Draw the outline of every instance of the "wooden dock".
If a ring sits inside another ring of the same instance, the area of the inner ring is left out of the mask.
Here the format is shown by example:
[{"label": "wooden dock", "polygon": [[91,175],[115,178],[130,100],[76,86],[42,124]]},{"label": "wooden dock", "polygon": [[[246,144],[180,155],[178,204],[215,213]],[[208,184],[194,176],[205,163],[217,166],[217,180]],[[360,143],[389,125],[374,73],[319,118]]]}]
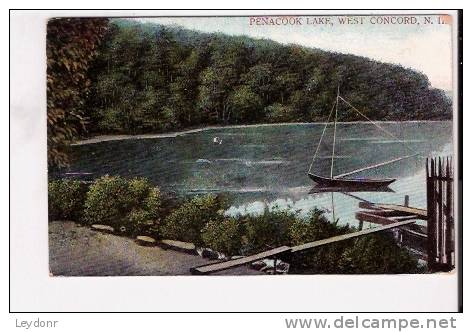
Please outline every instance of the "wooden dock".
[{"label": "wooden dock", "polygon": [[253,255],[231,260],[207,264],[189,269],[192,274],[208,274],[224,270],[258,261],[264,259],[274,257],[283,253],[290,252],[291,248],[287,246],[283,246],[273,249]]},{"label": "wooden dock", "polygon": [[294,253],[311,249],[318,247],[336,242],[342,241],[358,237],[383,231],[411,224],[416,222],[413,220],[403,220],[387,225],[371,228],[366,229],[359,231],[342,235],[329,238],[308,243],[292,247],[291,253]]},{"label": "wooden dock", "polygon": [[[409,196],[405,196],[405,200],[404,205],[386,204],[377,204],[365,201],[359,203],[359,207],[363,209],[357,212],[355,216],[359,221],[359,229],[362,230],[364,222],[381,225],[390,225],[400,221],[413,220],[427,220],[427,210],[408,206],[409,204]],[[407,249],[418,258],[425,260],[427,256],[427,239],[428,241],[427,227],[414,223],[401,226],[394,230],[394,236],[398,244]]]},{"label": "wooden dock", "polygon": [[262,259],[271,258],[277,259],[277,256],[282,255],[292,254],[320,247],[325,245],[350,239],[387,230],[403,226],[414,223],[414,220],[403,220],[395,223],[378,227],[366,229],[361,231],[355,232],[333,237],[312,242],[292,247],[284,246],[274,249],[249,256],[232,260],[208,264],[189,269],[192,274],[209,274],[254,262]]},{"label": "wooden dock", "polygon": [[372,210],[376,211],[379,216],[382,212],[385,217],[385,213],[389,212],[389,216],[414,216],[418,219],[427,220],[427,210],[418,208],[410,207],[406,205],[382,204],[378,204],[367,202],[360,202],[358,207],[365,209]]}]

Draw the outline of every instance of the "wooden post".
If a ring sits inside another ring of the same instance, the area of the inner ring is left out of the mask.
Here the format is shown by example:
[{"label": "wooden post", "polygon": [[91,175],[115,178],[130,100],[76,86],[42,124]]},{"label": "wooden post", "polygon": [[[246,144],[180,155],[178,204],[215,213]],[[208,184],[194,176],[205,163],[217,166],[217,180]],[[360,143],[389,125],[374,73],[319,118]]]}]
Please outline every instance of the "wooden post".
[{"label": "wooden post", "polygon": [[429,270],[433,270],[434,268],[436,256],[436,229],[434,221],[435,221],[435,215],[434,201],[435,203],[434,192],[433,180],[435,173],[435,160],[432,158],[426,160],[426,164],[427,200],[427,214],[428,218],[427,222],[428,242],[427,241],[428,267]]},{"label": "wooden post", "polygon": [[452,157],[450,162],[448,157],[447,159],[446,166],[446,203],[445,211],[446,217],[446,240],[445,249],[446,259],[446,263],[451,270],[454,266],[454,263],[452,253],[454,250],[454,233],[453,202],[452,198],[453,194],[453,185],[452,162]]},{"label": "wooden post", "polygon": [[360,219],[359,220],[358,230],[361,231],[363,228],[363,221],[364,220]]},{"label": "wooden post", "polygon": [[404,206],[407,207],[409,206],[409,195],[405,195],[404,200]]},{"label": "wooden post", "polygon": [[454,233],[453,184],[452,159],[439,157],[426,162],[427,188],[427,218],[428,222],[427,226],[428,238],[428,268],[432,271],[450,271],[454,266],[454,261],[453,257],[454,249]]},{"label": "wooden post", "polygon": [[444,249],[444,232],[443,205],[444,207],[443,200],[442,179],[442,165],[441,158],[438,158],[438,180],[435,182],[436,186],[435,190],[438,195],[436,203],[438,206],[438,250],[439,262],[440,264],[444,263],[444,255],[443,257]]}]

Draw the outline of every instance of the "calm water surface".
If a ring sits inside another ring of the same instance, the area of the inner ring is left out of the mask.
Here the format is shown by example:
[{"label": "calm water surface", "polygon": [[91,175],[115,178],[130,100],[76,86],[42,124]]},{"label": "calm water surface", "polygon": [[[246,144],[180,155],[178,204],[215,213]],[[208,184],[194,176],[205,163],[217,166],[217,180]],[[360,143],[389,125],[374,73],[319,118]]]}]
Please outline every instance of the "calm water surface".
[{"label": "calm water surface", "polygon": [[[394,134],[400,141],[379,130],[371,124],[363,123],[337,124],[337,129],[333,174],[338,174],[418,152],[417,156],[378,168],[359,173],[352,177],[397,178],[391,186],[392,192],[321,193],[309,194],[314,184],[306,175],[325,124],[313,124],[214,129],[172,138],[142,139],[104,142],[73,147],[73,163],[67,172],[92,172],[95,178],[106,174],[130,177],[141,176],[147,177],[164,191],[173,191],[180,195],[187,195],[203,193],[226,193],[233,203],[227,214],[259,213],[266,207],[291,208],[303,215],[315,207],[325,210],[331,217],[333,210],[340,223],[357,225],[354,214],[358,209],[359,198],[377,202],[403,204],[404,195],[410,195],[410,206],[425,207],[425,157],[453,155],[452,122],[403,122],[381,124],[383,128]],[[333,126],[329,125],[321,142],[319,151],[313,163],[312,173],[330,176],[333,132]],[[214,144],[215,136],[222,140],[221,144]]]}]

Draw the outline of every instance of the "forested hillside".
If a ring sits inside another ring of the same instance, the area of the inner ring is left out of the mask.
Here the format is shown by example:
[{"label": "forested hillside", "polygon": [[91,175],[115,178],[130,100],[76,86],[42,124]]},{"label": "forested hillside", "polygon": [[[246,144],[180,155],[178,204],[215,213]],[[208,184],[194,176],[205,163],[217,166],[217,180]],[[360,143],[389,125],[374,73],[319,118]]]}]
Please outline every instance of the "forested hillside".
[{"label": "forested hillside", "polygon": [[[241,36],[236,37],[219,34],[205,34],[173,27],[167,27],[124,20],[112,20],[106,36],[90,69],[91,88],[86,101],[86,115],[89,119],[88,134],[107,133],[128,133],[133,134],[165,131],[211,124],[245,124],[275,122],[306,122],[326,120],[335,97],[338,84],[342,95],[371,118],[377,120],[405,120],[448,119],[452,117],[451,103],[442,90],[432,88],[424,74],[396,65],[377,62],[361,57],[330,52],[293,45],[283,45],[267,40],[257,40]],[[364,120],[353,112],[340,112],[339,121],[353,121]]]}]

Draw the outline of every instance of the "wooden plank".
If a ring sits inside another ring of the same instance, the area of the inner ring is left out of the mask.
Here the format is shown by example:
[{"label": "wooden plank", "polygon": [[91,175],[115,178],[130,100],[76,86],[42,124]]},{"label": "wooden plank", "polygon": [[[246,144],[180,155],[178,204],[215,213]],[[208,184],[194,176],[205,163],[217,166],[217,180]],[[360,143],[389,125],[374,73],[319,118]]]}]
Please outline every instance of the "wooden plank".
[{"label": "wooden plank", "polygon": [[393,210],[417,215],[419,219],[423,219],[426,220],[428,213],[427,215],[427,210],[418,208],[408,207],[400,205],[388,204],[376,204],[376,206],[385,209]]},{"label": "wooden plank", "polygon": [[[394,216],[394,218],[385,216],[377,213],[381,211],[361,211],[356,213],[356,218],[360,221],[364,221],[377,224],[384,225],[388,225],[398,221],[418,219],[416,215],[412,215]],[[399,227],[404,230],[408,233],[415,236],[423,238],[427,238],[427,231],[426,227],[419,225],[410,225]]]},{"label": "wooden plank", "polygon": [[377,210],[380,208],[376,207],[374,203],[361,201],[360,203],[359,201],[359,207],[365,209],[373,209]]},{"label": "wooden plank", "polygon": [[292,253],[298,252],[322,246],[328,244],[346,240],[369,234],[375,233],[406,225],[415,223],[415,220],[407,220],[405,221],[401,221],[388,225],[372,228],[367,229],[360,231],[346,234],[329,238],[308,243],[292,247]]},{"label": "wooden plank", "polygon": [[192,274],[207,274],[224,270],[243,265],[274,256],[287,252],[291,250],[291,248],[287,246],[283,246],[253,255],[232,260],[209,264],[189,269]]},{"label": "wooden plank", "polygon": [[379,204],[363,202],[359,202],[359,207],[364,209],[375,210],[392,210],[400,213],[411,214],[415,214],[422,218],[418,218],[426,220],[427,216],[427,210],[423,209],[406,206],[390,204]]},{"label": "wooden plank", "polygon": [[427,234],[413,230],[407,227],[401,227],[405,232],[414,236],[419,237],[426,239],[428,238]]},{"label": "wooden plank", "polygon": [[356,219],[372,223],[384,225],[392,224],[394,222],[398,221],[409,220],[418,219],[416,215],[408,215],[402,216],[388,217],[369,212],[361,211],[355,214]]},{"label": "wooden plank", "polygon": [[407,228],[419,233],[421,233],[427,235],[427,227],[422,225],[416,224],[412,225],[406,226]]},{"label": "wooden plank", "polygon": [[[388,209],[381,209],[377,210],[371,210],[367,211],[368,213],[380,216],[389,217],[394,217],[409,216],[413,215],[411,213],[400,211]],[[363,212],[365,211],[360,211]]]}]

